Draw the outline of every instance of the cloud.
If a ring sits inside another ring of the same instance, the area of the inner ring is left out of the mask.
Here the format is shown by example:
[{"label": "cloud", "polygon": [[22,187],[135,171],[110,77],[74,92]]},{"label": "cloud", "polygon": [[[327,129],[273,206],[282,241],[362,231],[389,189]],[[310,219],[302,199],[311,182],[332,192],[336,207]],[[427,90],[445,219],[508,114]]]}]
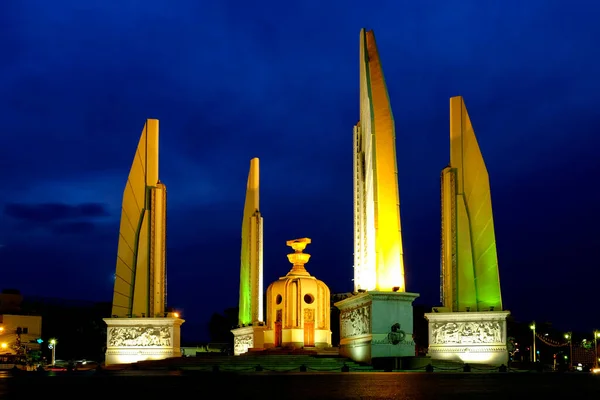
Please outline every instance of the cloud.
[{"label": "cloud", "polygon": [[75,222],[58,223],[53,226],[53,230],[56,234],[63,235],[75,235],[88,233],[94,231],[96,226],[93,222],[87,221],[79,221]]},{"label": "cloud", "polygon": [[18,220],[37,223],[51,223],[55,221],[79,219],[105,217],[110,215],[104,205],[99,203],[85,203],[74,205],[62,203],[23,204],[21,203],[10,203],[5,205],[4,214]]}]

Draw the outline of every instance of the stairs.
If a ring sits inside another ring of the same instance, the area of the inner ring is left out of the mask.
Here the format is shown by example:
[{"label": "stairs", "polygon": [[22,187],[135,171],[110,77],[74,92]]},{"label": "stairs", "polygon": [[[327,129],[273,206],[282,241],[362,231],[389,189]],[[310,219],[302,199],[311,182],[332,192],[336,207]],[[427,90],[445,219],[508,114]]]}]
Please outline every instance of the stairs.
[{"label": "stairs", "polygon": [[195,357],[178,358],[150,361],[142,361],[131,365],[131,368],[140,370],[173,369],[184,371],[209,371],[238,372],[342,372],[344,366],[348,367],[348,372],[374,372],[375,370],[370,366],[361,365],[348,359],[337,356],[325,356],[302,354],[297,355],[291,354],[251,354],[241,356],[215,355],[202,355]]}]

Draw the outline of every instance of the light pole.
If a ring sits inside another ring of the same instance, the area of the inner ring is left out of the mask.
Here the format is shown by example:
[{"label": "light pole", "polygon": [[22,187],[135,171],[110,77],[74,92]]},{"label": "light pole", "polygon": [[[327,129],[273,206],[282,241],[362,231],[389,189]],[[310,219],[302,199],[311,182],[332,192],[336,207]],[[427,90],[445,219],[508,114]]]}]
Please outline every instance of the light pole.
[{"label": "light pole", "polygon": [[52,350],[51,365],[55,366],[55,353],[57,342],[57,340],[55,339],[50,339],[48,343],[49,343],[49,348]]},{"label": "light pole", "polygon": [[532,329],[533,335],[533,345],[532,347],[533,351],[533,355],[532,359],[534,363],[537,362],[536,343],[536,329],[535,320],[530,326],[531,331]]},{"label": "light pole", "polygon": [[595,363],[594,363],[596,370],[599,366],[598,361],[598,348],[597,339],[600,338],[600,331],[596,331],[598,330],[594,331],[594,343]]},{"label": "light pole", "polygon": [[572,349],[572,332],[569,332],[564,335],[564,337],[569,341],[570,351],[570,357],[569,364],[571,370],[573,367],[573,362],[572,358],[573,354]]}]

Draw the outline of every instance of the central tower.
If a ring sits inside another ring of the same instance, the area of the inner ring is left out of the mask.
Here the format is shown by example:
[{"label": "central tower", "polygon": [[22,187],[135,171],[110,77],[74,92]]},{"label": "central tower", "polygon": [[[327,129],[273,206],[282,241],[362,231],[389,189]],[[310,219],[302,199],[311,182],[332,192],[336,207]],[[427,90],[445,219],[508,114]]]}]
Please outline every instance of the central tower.
[{"label": "central tower", "polygon": [[340,355],[351,358],[355,361],[378,364],[395,365],[400,357],[415,356],[415,345],[412,340],[413,330],[413,315],[412,302],[420,295],[406,292],[405,283],[395,140],[395,126],[382,69],[373,31],[361,29],[359,42],[360,88],[360,120],[354,128],[353,136],[354,218],[354,294],[334,304],[340,311]]},{"label": "central tower", "polygon": [[366,31],[362,29],[360,33],[360,120],[354,128],[354,170],[354,290],[398,291],[405,292],[404,267],[400,217],[398,180],[395,139],[395,126],[384,77],[373,31]]}]

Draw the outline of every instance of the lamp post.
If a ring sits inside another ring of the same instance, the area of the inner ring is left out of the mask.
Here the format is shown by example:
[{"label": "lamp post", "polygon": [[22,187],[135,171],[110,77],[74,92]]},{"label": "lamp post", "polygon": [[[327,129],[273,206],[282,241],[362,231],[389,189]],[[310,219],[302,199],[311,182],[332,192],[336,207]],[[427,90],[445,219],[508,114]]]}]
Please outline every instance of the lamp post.
[{"label": "lamp post", "polygon": [[52,355],[51,360],[52,361],[51,365],[55,366],[55,361],[56,361],[55,357],[55,353],[57,342],[57,340],[55,339],[50,339],[48,343],[49,343],[49,347],[52,351]]},{"label": "lamp post", "polygon": [[534,363],[537,362],[536,343],[536,329],[535,320],[530,326],[531,331],[532,329],[533,337],[533,345],[532,347],[533,351],[533,355],[532,359]]},{"label": "lamp post", "polygon": [[599,367],[598,360],[598,348],[597,339],[600,338],[600,331],[596,331],[598,330],[594,331],[594,346],[595,360],[594,364],[596,369]]},{"label": "lamp post", "polygon": [[564,337],[569,341],[570,353],[570,357],[569,364],[571,370],[573,366],[573,362],[572,358],[573,356],[572,347],[572,332],[569,332],[564,335]]}]

